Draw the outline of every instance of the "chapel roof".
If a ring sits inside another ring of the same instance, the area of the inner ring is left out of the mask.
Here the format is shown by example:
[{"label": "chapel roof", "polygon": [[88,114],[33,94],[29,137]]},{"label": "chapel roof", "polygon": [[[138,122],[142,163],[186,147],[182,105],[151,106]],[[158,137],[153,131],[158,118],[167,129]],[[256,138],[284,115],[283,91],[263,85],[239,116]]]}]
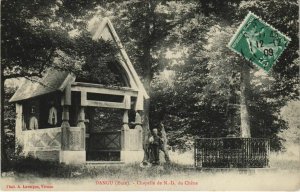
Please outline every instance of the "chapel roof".
[{"label": "chapel roof", "polygon": [[43,78],[37,78],[33,80],[30,80],[26,79],[24,83],[20,86],[10,100],[10,102],[15,102],[47,94],[52,92],[59,91],[63,91],[65,87],[67,84],[67,82],[71,75],[67,72],[50,69],[52,70],[48,70]]},{"label": "chapel roof", "polygon": [[[69,73],[64,71],[49,69],[44,77],[35,81],[27,80],[21,85],[10,100],[10,102],[15,102],[28,99],[46,94],[57,91],[63,91],[67,84],[75,81],[75,77]],[[139,91],[145,99],[148,99],[149,97],[144,87],[133,66],[112,24],[108,18],[104,18],[98,22],[94,22],[91,30],[90,31],[94,40],[101,39],[114,41],[119,49],[119,62],[129,79],[130,87],[134,89]]]}]

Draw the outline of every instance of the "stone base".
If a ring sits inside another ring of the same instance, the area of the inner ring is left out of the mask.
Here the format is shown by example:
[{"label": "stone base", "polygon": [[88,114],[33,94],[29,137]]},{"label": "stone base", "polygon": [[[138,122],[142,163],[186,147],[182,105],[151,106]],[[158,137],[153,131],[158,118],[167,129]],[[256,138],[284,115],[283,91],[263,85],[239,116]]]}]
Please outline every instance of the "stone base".
[{"label": "stone base", "polygon": [[[53,161],[57,161],[61,163],[70,164],[82,164],[86,163],[86,151],[61,151],[55,150],[57,151],[27,151],[25,152],[25,156],[29,156],[30,155],[34,157],[42,160]],[[138,162],[139,163],[143,161],[144,153],[143,149],[140,151],[120,151],[120,161],[123,163],[134,163]]]},{"label": "stone base", "polygon": [[81,164],[86,162],[86,151],[60,151],[60,163],[73,164]]},{"label": "stone base", "polygon": [[144,155],[144,151],[143,150],[141,151],[121,151],[120,157],[121,161],[123,161],[125,163],[129,163],[142,162],[143,160]]}]

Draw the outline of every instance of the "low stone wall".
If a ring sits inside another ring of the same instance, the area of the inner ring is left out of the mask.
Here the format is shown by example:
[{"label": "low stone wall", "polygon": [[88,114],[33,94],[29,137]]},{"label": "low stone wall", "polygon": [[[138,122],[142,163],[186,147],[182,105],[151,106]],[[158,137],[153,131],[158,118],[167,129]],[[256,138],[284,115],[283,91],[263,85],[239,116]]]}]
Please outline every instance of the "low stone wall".
[{"label": "low stone wall", "polygon": [[56,127],[58,128],[52,128],[33,130],[29,130],[23,131],[24,143],[24,151],[34,151],[32,152],[39,151],[50,151],[61,150],[62,131],[60,127]]},{"label": "low stone wall", "polygon": [[70,163],[74,164],[79,163],[83,163],[86,161],[85,152],[85,132],[84,128],[76,127],[64,128],[59,127],[55,128],[51,128],[35,130],[29,130],[23,131],[24,148],[23,150],[26,156],[30,155],[36,158],[43,160],[56,161],[65,163],[69,164]]},{"label": "low stone wall", "polygon": [[[34,157],[42,160],[57,161],[62,163],[71,164],[78,164],[86,162],[85,135],[85,128],[77,127],[66,127],[64,128],[58,127],[52,128],[33,130],[22,131],[21,135],[23,136],[23,143],[25,155],[30,155]],[[129,129],[126,125],[121,132],[121,136],[120,151],[120,160],[126,163],[138,162],[142,161],[144,155],[142,145],[142,129],[140,125],[136,125],[135,129]],[[112,142],[114,138],[109,137],[106,142]]]}]

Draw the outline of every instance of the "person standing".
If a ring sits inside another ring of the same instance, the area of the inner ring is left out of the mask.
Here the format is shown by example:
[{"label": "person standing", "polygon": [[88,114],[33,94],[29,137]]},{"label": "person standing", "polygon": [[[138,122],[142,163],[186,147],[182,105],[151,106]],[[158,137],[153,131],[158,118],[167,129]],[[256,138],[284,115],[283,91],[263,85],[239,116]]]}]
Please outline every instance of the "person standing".
[{"label": "person standing", "polygon": [[151,163],[154,165],[159,165],[160,162],[159,157],[159,152],[162,145],[162,140],[158,134],[158,129],[155,128],[152,130],[153,134],[151,139],[150,137],[150,144],[152,157],[151,159]]}]

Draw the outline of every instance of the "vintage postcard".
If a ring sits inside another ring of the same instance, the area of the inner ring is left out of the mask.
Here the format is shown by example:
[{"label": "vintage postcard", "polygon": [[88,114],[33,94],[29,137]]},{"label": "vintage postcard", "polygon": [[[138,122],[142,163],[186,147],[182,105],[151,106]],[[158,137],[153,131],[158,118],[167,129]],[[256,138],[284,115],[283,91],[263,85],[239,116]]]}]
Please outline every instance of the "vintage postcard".
[{"label": "vintage postcard", "polygon": [[102,0],[81,1],[55,0],[45,1],[3,0],[1,6],[1,191],[279,191],[300,191],[300,156],[299,45],[299,5],[297,0],[230,0],[226,1],[204,0]]}]

